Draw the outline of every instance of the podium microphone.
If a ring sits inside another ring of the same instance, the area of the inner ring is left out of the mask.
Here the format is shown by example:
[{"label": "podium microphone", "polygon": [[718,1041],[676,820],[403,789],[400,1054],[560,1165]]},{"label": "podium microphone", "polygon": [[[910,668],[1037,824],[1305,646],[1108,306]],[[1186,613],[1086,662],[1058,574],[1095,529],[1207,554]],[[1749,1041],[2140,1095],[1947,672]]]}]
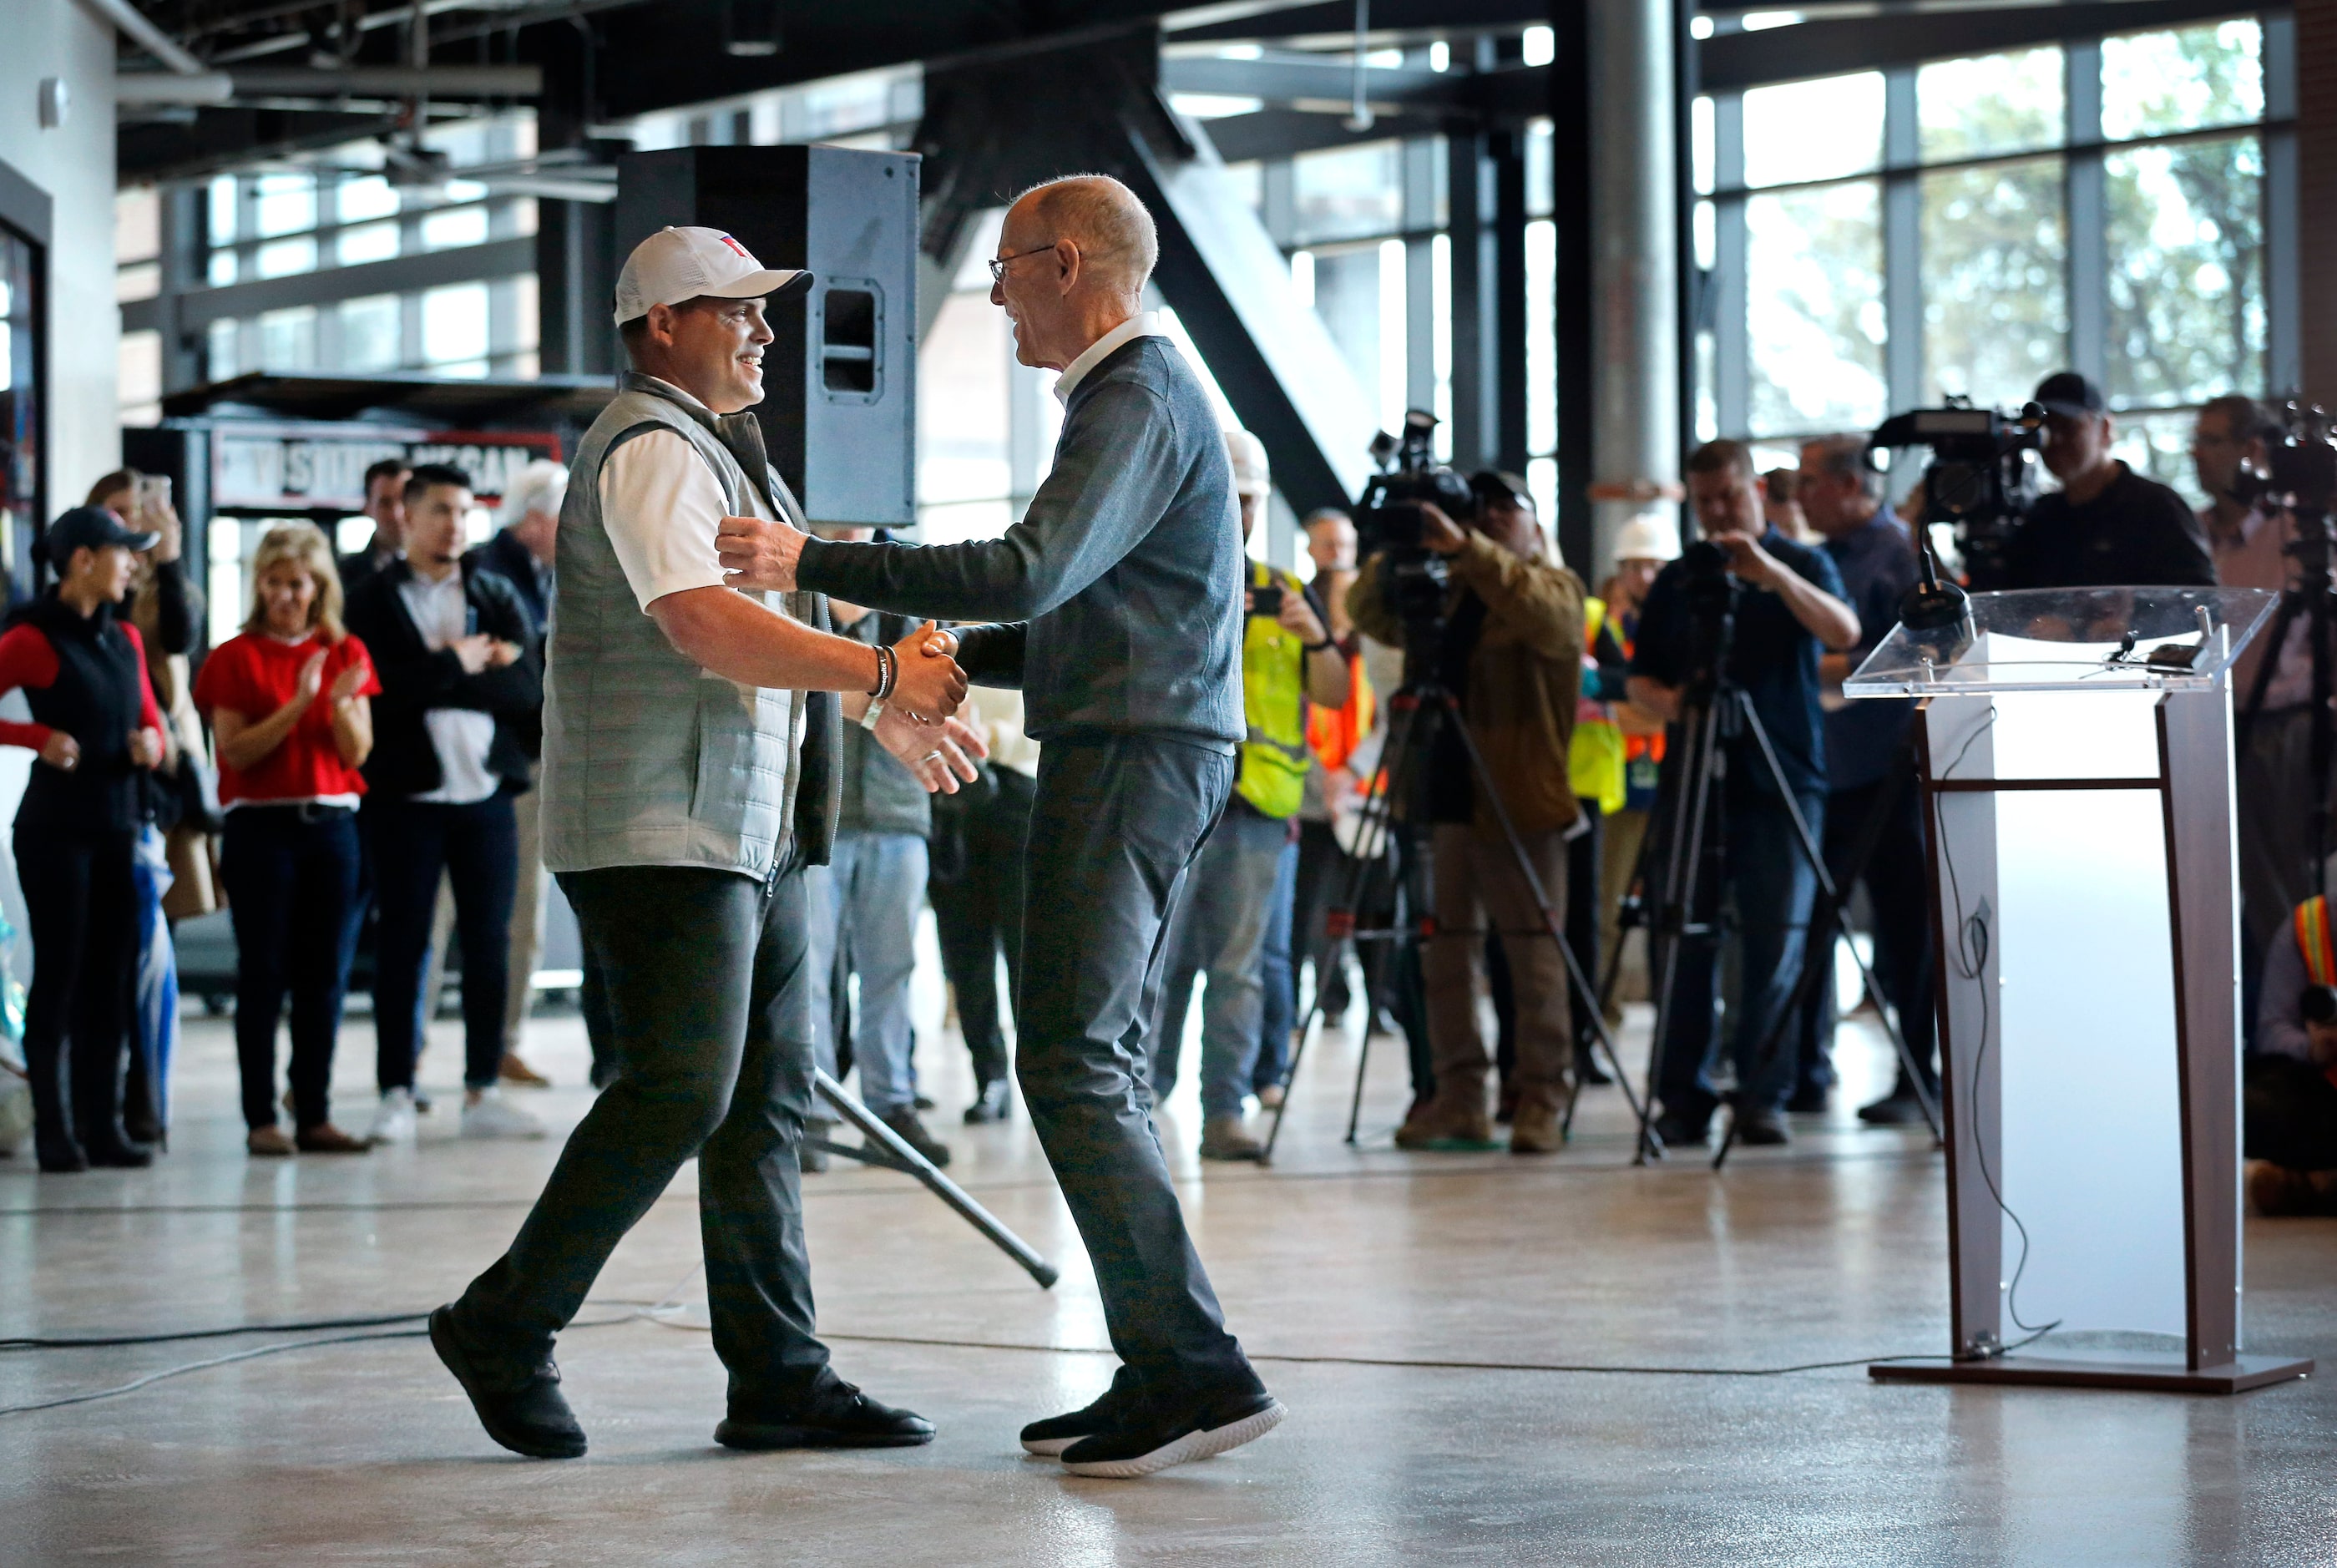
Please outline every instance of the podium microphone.
[{"label": "podium microphone", "polygon": [[1930,538],[1919,533],[1917,543],[1921,577],[1902,596],[1899,608],[1900,620],[1910,631],[1923,634],[1923,642],[1950,644],[1938,662],[1948,663],[1966,652],[1976,634],[1969,594],[1962,587],[1942,573]]}]

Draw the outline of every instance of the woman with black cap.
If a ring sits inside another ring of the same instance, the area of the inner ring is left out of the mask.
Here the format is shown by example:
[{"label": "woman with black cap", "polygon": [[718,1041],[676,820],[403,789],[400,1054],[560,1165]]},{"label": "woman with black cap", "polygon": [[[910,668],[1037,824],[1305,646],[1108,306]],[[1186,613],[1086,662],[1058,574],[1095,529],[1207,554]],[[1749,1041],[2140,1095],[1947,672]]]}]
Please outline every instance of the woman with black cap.
[{"label": "woman with black cap", "polygon": [[[140,772],[155,767],[163,754],[160,719],[137,631],[114,613],[131,583],[135,553],[153,547],[157,535],[133,532],[104,507],[86,506],[64,514],[47,531],[42,543],[59,580],[45,594],[13,612],[0,642],[0,694],[22,688],[34,716],[31,724],[0,721],[0,740],[38,753],[15,821],[14,846],[34,947],[34,974],[26,1009],[24,1045],[35,1106],[37,1155],[44,1172],[149,1164],[152,1152],[123,1132],[122,1102],[132,969],[139,943],[133,879],[133,849],[145,808]],[[63,1064],[69,1038],[72,1066],[68,1086]]]}]

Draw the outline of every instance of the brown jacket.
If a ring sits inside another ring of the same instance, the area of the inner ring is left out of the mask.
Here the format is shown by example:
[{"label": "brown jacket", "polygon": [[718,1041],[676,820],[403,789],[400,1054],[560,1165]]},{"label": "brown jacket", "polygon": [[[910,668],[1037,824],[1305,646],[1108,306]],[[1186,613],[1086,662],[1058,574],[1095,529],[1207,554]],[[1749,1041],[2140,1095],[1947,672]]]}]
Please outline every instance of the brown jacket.
[{"label": "brown jacket", "polygon": [[[1447,610],[1463,590],[1473,590],[1488,608],[1482,632],[1470,660],[1464,717],[1514,826],[1521,835],[1562,829],[1574,823],[1579,809],[1569,781],[1569,752],[1579,688],[1584,643],[1584,584],[1570,570],[1545,560],[1528,560],[1472,532],[1461,550],[1449,558],[1452,588]],[[1391,644],[1402,642],[1402,624],[1386,607],[1380,585],[1381,557],[1367,562],[1347,598],[1349,614],[1364,634]],[[1499,824],[1480,793],[1475,825],[1481,835],[1498,835]]]}]

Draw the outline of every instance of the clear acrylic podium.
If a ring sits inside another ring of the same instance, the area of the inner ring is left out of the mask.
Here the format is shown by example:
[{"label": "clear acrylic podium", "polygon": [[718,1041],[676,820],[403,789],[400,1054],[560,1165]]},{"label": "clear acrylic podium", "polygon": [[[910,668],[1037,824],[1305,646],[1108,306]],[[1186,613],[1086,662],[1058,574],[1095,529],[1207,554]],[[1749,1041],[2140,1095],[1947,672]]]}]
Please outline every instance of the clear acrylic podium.
[{"label": "clear acrylic podium", "polygon": [[[1941,1364],[1882,1363],[1869,1368],[1876,1379],[2074,1385],[2229,1393],[2309,1374],[2312,1362],[2242,1354],[2239,1023],[2231,662],[2277,602],[2271,592],[2222,589],[2080,589],[1975,594],[1970,632],[1895,630],[1844,685],[1849,698],[1919,698],[1915,751],[1932,866],[1948,1161],[1952,1353]],[[2031,1348],[2006,1351],[2044,1325],[2058,1324]]]}]

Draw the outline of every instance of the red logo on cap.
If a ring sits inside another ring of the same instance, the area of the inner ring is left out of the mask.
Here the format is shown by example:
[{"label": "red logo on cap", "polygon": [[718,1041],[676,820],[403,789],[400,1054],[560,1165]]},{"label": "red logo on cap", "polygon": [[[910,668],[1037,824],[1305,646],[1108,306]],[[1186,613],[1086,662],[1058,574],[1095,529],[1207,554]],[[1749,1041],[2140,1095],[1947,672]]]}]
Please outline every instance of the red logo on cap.
[{"label": "red logo on cap", "polygon": [[726,233],[719,236],[719,240],[742,259],[753,260],[750,255],[732,236]]}]

